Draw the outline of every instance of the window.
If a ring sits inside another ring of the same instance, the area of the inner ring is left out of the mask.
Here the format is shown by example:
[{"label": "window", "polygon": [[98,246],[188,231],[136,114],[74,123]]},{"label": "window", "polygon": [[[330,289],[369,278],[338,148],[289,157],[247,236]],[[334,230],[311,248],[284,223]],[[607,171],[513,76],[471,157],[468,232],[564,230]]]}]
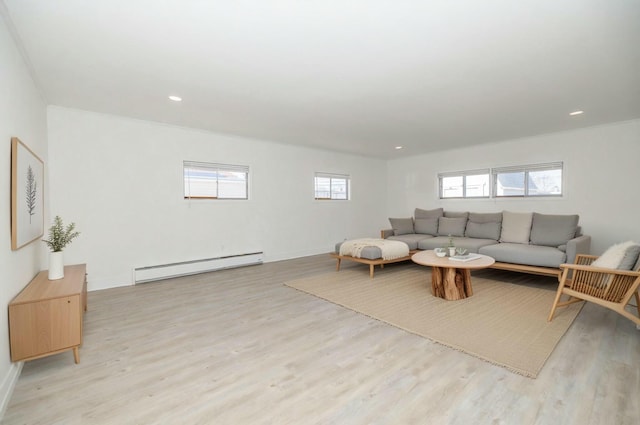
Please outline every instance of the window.
[{"label": "window", "polygon": [[482,170],[475,170],[458,172],[442,173],[438,174],[439,182],[439,191],[441,199],[448,198],[477,198],[490,196],[490,173],[487,168]]},{"label": "window", "polygon": [[520,166],[496,168],[492,169],[494,192],[494,197],[511,197],[562,196],[563,166],[563,162],[555,162],[553,163],[537,164]]},{"label": "window", "polygon": [[438,174],[440,199],[455,198],[524,197],[536,197],[563,196],[563,161],[550,163],[503,167],[487,169],[442,173]]},{"label": "window", "polygon": [[248,199],[248,184],[249,166],[209,163],[188,161],[184,161],[183,165],[184,185],[184,199]]},{"label": "window", "polygon": [[315,200],[350,200],[350,177],[346,175],[323,173],[318,173],[315,174],[314,184],[315,182]]}]

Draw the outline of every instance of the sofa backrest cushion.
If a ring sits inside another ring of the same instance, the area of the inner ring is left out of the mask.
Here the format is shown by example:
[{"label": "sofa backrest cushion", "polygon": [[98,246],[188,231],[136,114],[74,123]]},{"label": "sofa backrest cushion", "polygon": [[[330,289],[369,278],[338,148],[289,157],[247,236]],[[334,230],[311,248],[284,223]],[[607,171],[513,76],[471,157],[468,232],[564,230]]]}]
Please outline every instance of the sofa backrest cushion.
[{"label": "sofa backrest cushion", "polygon": [[499,240],[501,232],[502,213],[476,213],[470,212],[465,232],[466,237],[486,239]]},{"label": "sofa backrest cushion", "polygon": [[389,218],[390,224],[394,231],[394,235],[413,234],[414,232],[414,227],[413,220],[410,216],[409,218]]},{"label": "sofa backrest cushion", "polygon": [[469,221],[477,223],[495,223],[493,222],[501,223],[503,218],[502,212],[494,213],[478,213],[470,212],[468,217]]},{"label": "sofa backrest cushion", "polygon": [[502,228],[500,238],[500,242],[529,244],[529,240],[533,216],[533,213],[527,212],[515,212],[503,211]]},{"label": "sofa backrest cushion", "polygon": [[469,213],[467,212],[461,212],[449,211],[445,211],[444,213],[444,217],[451,218],[463,218],[467,219],[469,215]]},{"label": "sofa backrest cushion", "polygon": [[582,236],[582,229],[580,225],[579,225],[576,227],[576,231],[574,237],[577,237]]},{"label": "sofa backrest cushion", "polygon": [[638,258],[640,254],[640,246],[638,243],[631,241],[620,243],[610,247],[597,259],[591,264],[592,266],[605,268],[627,270],[631,270],[639,260]]},{"label": "sofa backrest cushion", "polygon": [[567,243],[567,241],[574,238],[576,233],[579,217],[578,215],[549,215],[533,213],[532,225],[530,239],[531,243],[535,245],[550,246],[556,247]]},{"label": "sofa backrest cushion", "polygon": [[463,237],[465,230],[467,222],[467,218],[465,217],[454,218],[448,217],[440,217],[438,220],[438,234],[444,236],[452,235],[451,236]]},{"label": "sofa backrest cushion", "polygon": [[414,224],[414,229],[415,233],[419,234],[438,235],[438,218],[416,218]]},{"label": "sofa backrest cushion", "polygon": [[441,208],[430,210],[426,210],[418,208],[415,208],[414,214],[414,218],[417,219],[431,219],[435,218],[436,219],[443,216],[443,208]]}]

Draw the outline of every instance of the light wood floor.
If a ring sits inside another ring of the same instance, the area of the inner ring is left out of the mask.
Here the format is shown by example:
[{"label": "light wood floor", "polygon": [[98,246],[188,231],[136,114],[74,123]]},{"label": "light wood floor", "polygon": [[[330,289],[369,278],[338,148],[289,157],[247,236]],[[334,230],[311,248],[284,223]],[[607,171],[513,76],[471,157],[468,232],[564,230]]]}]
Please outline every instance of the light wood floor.
[{"label": "light wood floor", "polygon": [[[75,365],[70,352],[26,363],[2,424],[449,424],[640,424],[640,333],[631,322],[598,306],[586,305],[537,378],[530,379],[282,285],[285,281],[308,275],[334,271],[335,261],[323,255],[90,293],[80,365]],[[532,277],[528,280],[555,286],[552,279]],[[359,268],[367,275],[367,266],[344,263],[343,268]],[[386,266],[382,272],[393,272],[393,267],[420,267],[407,264]],[[508,272],[482,271],[518,278]]]}]

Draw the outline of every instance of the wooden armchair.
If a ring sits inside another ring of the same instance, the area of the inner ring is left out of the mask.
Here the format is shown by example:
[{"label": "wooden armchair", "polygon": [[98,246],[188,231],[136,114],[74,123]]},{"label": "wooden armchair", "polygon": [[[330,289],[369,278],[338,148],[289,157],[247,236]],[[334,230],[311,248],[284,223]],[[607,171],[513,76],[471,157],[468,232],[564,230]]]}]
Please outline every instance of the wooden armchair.
[{"label": "wooden armchair", "polygon": [[[640,272],[594,267],[590,265],[598,256],[580,254],[576,256],[575,264],[563,264],[559,267],[563,270],[553,306],[548,317],[548,321],[552,320],[557,307],[562,307],[579,301],[589,301],[610,309],[634,322],[636,326],[640,326],[640,296],[638,292],[640,283]],[[638,311],[638,317],[624,309],[634,295]],[[559,302],[563,293],[569,296],[567,301]]]}]

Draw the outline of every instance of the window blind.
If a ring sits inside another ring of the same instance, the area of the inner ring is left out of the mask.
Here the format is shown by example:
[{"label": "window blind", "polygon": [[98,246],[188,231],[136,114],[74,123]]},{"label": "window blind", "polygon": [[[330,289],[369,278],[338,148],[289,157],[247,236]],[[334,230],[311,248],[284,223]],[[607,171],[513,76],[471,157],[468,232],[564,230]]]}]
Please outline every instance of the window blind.
[{"label": "window blind", "polygon": [[212,163],[192,161],[184,161],[184,166],[185,170],[190,169],[197,169],[209,171],[225,171],[234,172],[249,173],[249,167],[242,165],[225,164],[219,163]]},{"label": "window blind", "polygon": [[498,167],[492,168],[492,174],[513,173],[527,171],[539,171],[561,169],[563,168],[563,162],[552,162],[550,163],[545,163],[524,165],[516,166]]},{"label": "window blind", "polygon": [[463,171],[449,172],[443,172],[438,174],[438,178],[443,179],[441,178],[454,177],[465,176],[482,175],[486,175],[490,174],[490,170],[487,168],[488,169],[467,170]]}]

